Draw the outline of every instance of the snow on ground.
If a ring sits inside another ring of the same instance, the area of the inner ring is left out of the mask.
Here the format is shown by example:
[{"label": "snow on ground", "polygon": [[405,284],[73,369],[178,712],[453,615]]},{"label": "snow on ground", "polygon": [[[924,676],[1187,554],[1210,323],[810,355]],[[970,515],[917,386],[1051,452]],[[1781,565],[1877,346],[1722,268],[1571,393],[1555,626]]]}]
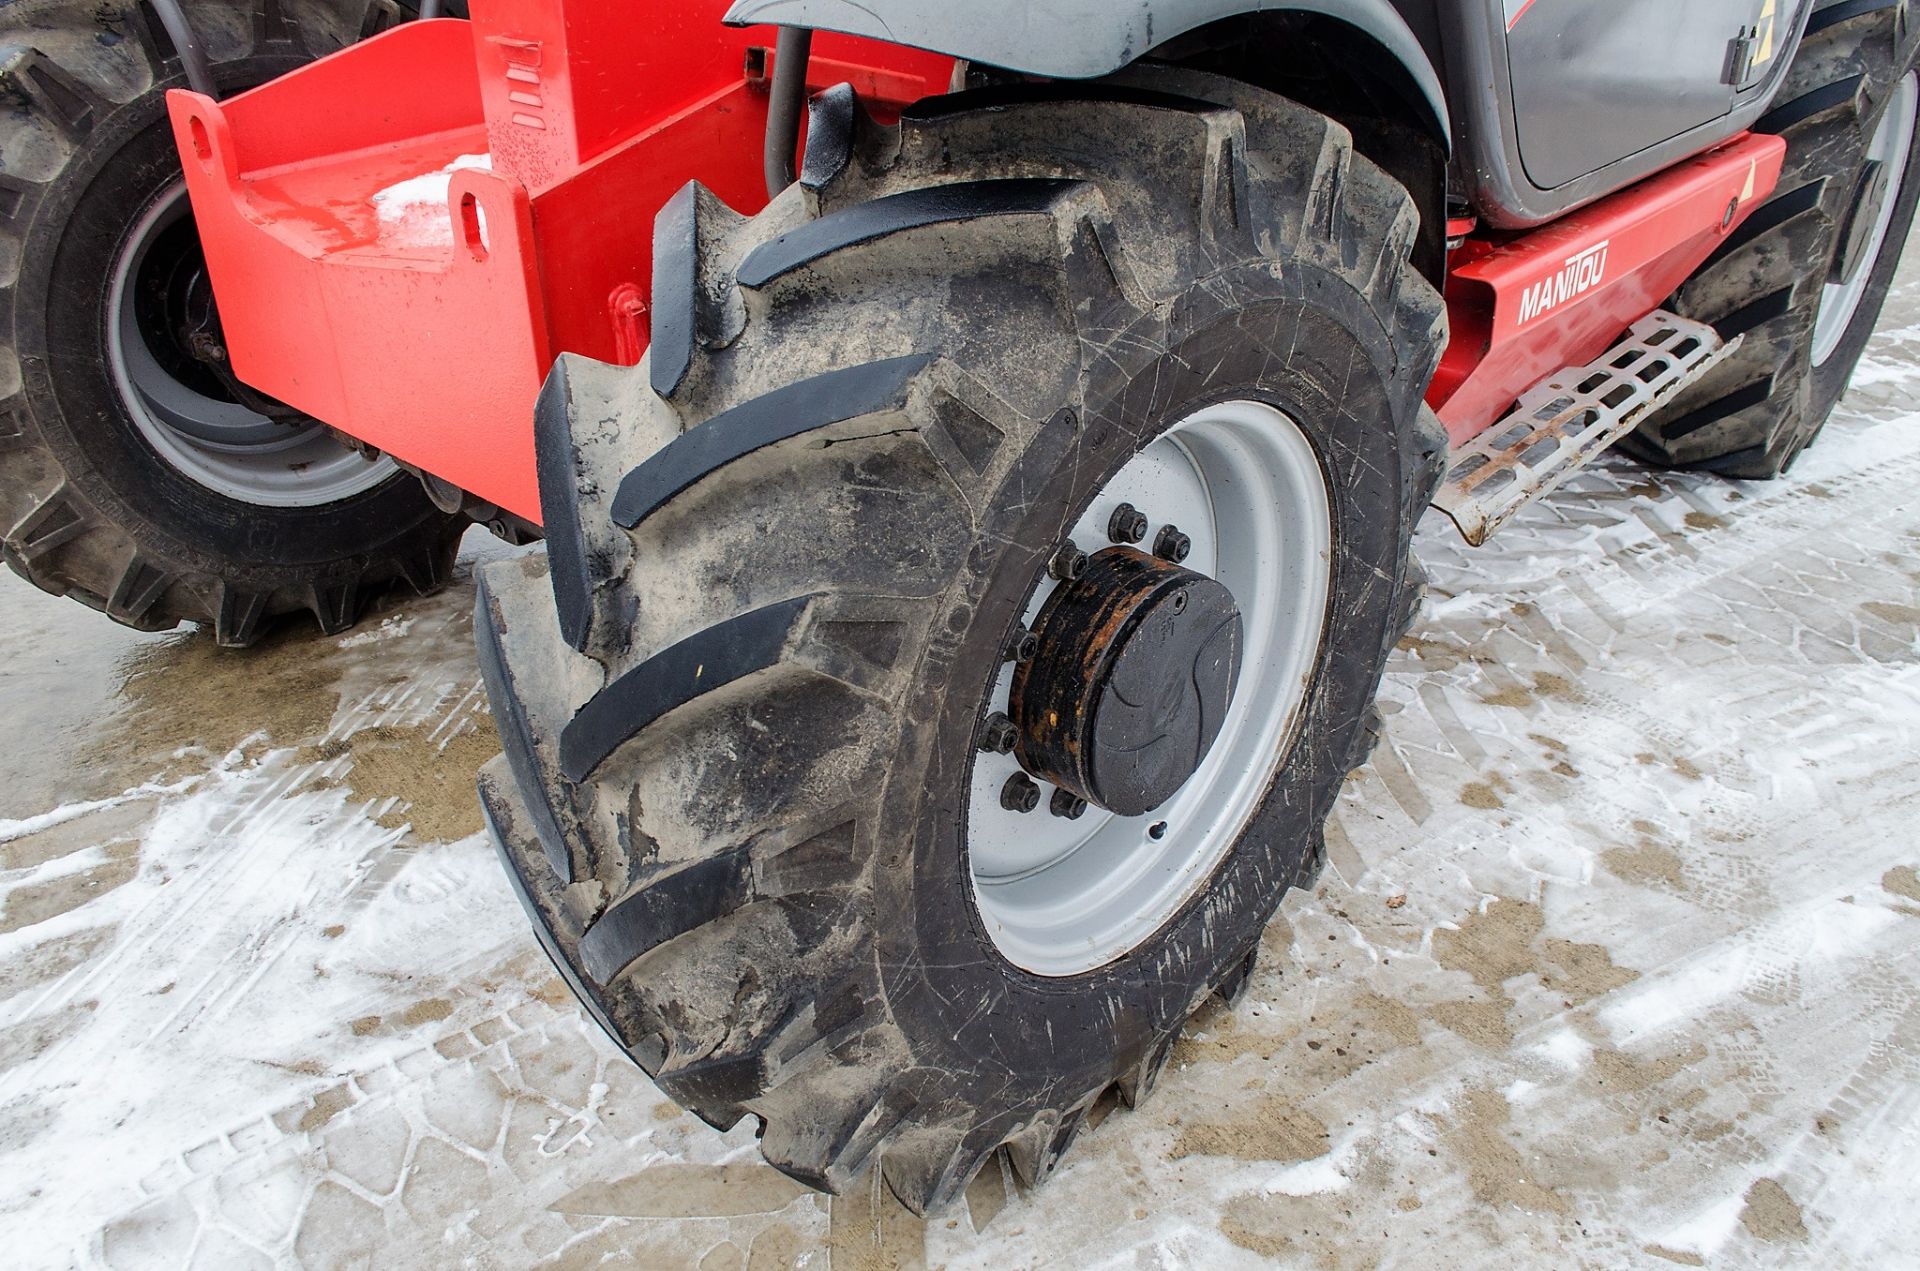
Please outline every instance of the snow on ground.
[{"label": "snow on ground", "polygon": [[1323,885],[1283,907],[1245,1004],[1196,1019],[1152,1102],[1100,1121],[1048,1187],[1025,1197],[992,1173],[952,1212],[922,1223],[873,1190],[828,1201],[759,1165],[749,1127],[721,1135],[676,1110],[585,1021],[542,958],[479,830],[470,774],[494,746],[470,650],[470,587],[400,606],[340,641],[298,633],[245,656],[218,652],[199,636],[137,637],[7,579],[0,698],[12,741],[0,803],[0,1235],[9,1266],[473,1266],[1170,1267],[1552,1264],[1879,1267],[1911,1262],[1920,1224],[1920,572],[1920,286],[1904,283],[1850,400],[1788,481],[1746,486],[1608,464],[1580,476],[1476,553],[1430,522],[1419,543],[1435,582],[1426,617],[1396,656],[1384,690],[1387,741],[1339,801]]}]

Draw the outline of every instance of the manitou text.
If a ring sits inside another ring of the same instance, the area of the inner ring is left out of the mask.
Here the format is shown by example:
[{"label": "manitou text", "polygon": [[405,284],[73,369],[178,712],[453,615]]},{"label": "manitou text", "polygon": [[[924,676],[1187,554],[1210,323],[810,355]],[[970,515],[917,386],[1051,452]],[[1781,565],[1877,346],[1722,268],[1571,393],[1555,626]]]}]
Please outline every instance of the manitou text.
[{"label": "manitou text", "polygon": [[1600,284],[1605,277],[1609,243],[1607,239],[1567,259],[1560,270],[1524,290],[1521,295],[1518,322],[1523,325],[1543,314],[1551,311]]}]

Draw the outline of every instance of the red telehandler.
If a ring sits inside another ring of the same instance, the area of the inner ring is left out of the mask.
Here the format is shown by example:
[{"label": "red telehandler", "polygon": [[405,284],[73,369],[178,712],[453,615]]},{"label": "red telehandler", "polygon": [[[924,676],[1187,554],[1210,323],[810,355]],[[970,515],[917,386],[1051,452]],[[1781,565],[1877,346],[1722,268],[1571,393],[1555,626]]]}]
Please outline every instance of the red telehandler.
[{"label": "red telehandler", "polygon": [[0,17],[0,265],[7,325],[0,413],[0,530],[14,571],[140,628],[201,621],[232,646],[303,610],[336,631],[390,586],[439,587],[469,522],[533,547],[488,567],[479,594],[480,656],[505,751],[479,777],[489,821],[542,941],[586,1006],[664,1091],[717,1127],[755,1116],[769,1162],[827,1189],[873,1166],[916,1211],[945,1204],[997,1150],[1029,1185],[1045,1177],[1104,1092],[1141,1099],[1197,1006],[1238,995],[1275,906],[1318,870],[1328,807],[1376,736],[1375,686],[1422,595],[1409,538],[1431,502],[1474,544],[1605,448],[1745,479],[1779,476],[1821,429],[1872,330],[1915,211],[1916,33],[1904,0],[1148,0],[1132,4],[895,0],[475,0],[458,15],[382,0],[15,0]]}]

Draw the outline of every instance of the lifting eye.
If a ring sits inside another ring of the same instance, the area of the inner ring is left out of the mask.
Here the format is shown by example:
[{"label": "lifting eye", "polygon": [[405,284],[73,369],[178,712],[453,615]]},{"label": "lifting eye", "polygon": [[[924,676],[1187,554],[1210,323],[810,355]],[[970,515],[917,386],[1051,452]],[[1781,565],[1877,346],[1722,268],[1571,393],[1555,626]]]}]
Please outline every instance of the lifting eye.
[{"label": "lifting eye", "polygon": [[189,118],[189,131],[192,148],[196,158],[205,165],[212,160],[212,150],[210,138],[206,125],[200,117],[196,115]]},{"label": "lifting eye", "polygon": [[488,257],[485,218],[475,195],[470,192],[462,195],[459,206],[459,222],[463,241],[475,261],[484,262]]}]

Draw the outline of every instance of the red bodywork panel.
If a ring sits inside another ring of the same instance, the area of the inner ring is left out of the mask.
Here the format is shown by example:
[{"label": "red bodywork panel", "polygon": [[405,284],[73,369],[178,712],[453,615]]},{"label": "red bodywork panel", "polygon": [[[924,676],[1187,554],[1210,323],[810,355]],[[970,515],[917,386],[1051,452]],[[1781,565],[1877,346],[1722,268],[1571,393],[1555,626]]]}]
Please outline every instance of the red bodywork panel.
[{"label": "red bodywork panel", "polygon": [[[653,213],[690,178],[747,214],[767,202],[761,165],[773,31],[723,27],[726,0],[472,0],[473,19],[411,22],[222,103],[176,89],[168,100],[235,372],[258,389],[527,520],[540,521],[531,422],[537,389],[560,351],[631,365],[647,346]],[[1598,357],[1631,324],[1657,306],[1776,185],[1785,145],[1777,138],[1747,135],[1540,230],[1500,240],[1469,237],[1454,253],[1447,297],[1454,336],[1428,397],[1457,443],[1495,422],[1519,395],[1550,373]],[[949,89],[953,59],[825,33],[815,39],[809,84],[851,83],[876,114]],[[380,218],[375,195],[483,153],[491,165],[451,171],[444,200],[429,186],[426,223]]]},{"label": "red bodywork panel", "polygon": [[1470,237],[1451,254],[1447,291],[1451,339],[1427,397],[1457,445],[1498,421],[1527,389],[1564,367],[1585,365],[1609,349],[1633,323],[1661,305],[1776,188],[1786,147],[1780,137],[1743,134],[1708,152],[1537,230],[1500,241]]},{"label": "red bodywork panel", "polygon": [[[528,520],[540,521],[531,424],[537,390],[560,351],[631,364],[646,347],[653,213],[690,178],[745,213],[766,204],[762,157],[773,30],[722,26],[726,0],[472,0],[473,20],[411,22],[221,103],[177,89],[168,98],[234,371],[258,389]],[[819,35],[808,80],[817,86],[850,81],[876,113],[949,88],[954,60],[857,38]],[[491,166],[452,172],[438,242],[411,225],[382,224],[373,195],[470,155],[491,154]]]}]

